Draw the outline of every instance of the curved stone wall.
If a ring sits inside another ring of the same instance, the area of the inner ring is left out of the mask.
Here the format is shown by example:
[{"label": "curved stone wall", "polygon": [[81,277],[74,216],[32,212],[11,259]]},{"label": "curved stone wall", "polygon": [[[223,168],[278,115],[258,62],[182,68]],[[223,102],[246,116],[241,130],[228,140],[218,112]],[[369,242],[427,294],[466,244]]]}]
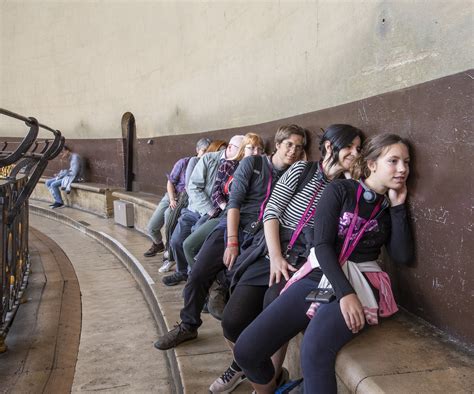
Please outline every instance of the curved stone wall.
[{"label": "curved stone wall", "polygon": [[[66,138],[121,138],[121,116],[128,111],[135,114],[138,138],[193,133],[261,123],[340,105],[460,72],[471,68],[473,55],[468,44],[473,37],[472,4],[469,0],[392,2],[384,1],[294,1],[262,2],[252,1],[218,2],[40,2],[29,0],[21,2],[5,1],[1,3],[1,105],[18,113],[32,114],[62,130]],[[0,134],[9,133],[0,124]]]},{"label": "curved stone wall", "polygon": [[[163,193],[166,173],[180,156],[191,155],[200,132],[223,138],[253,130],[266,137],[268,148],[277,126],[294,121],[311,130],[313,143],[320,128],[336,122],[352,123],[370,135],[381,132],[396,132],[410,138],[414,146],[410,192],[410,208],[416,236],[417,258],[411,267],[399,269],[388,264],[403,306],[459,339],[473,344],[474,334],[469,317],[473,315],[473,244],[472,230],[473,161],[472,98],[474,74],[472,68],[473,4],[471,1],[403,1],[215,2],[71,2],[1,2],[1,105],[16,112],[33,115],[61,130],[73,148],[87,157],[90,181],[123,186],[122,114],[130,112],[135,116],[137,137],[134,157],[135,189],[147,192]],[[0,124],[0,135],[16,137],[10,129]],[[308,157],[318,158],[314,142]],[[50,174],[61,164],[56,162],[48,170]]]}]

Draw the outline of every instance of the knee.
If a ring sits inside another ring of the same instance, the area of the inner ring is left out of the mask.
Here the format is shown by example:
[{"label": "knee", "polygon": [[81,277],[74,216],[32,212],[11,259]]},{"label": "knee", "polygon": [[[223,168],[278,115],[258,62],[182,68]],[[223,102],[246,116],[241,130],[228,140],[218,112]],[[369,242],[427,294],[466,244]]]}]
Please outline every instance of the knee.
[{"label": "knee", "polygon": [[182,244],[182,242],[179,231],[175,231],[179,229],[175,229],[175,230],[172,235],[169,243],[171,248],[175,250]]},{"label": "knee", "polygon": [[264,301],[263,306],[264,304],[264,308],[268,307],[279,295],[283,287],[281,284],[283,283],[281,282],[272,286],[265,292]]},{"label": "knee", "polygon": [[301,360],[302,368],[305,369],[305,367],[310,368],[315,368],[320,366],[329,365],[331,357],[335,359],[336,355],[335,353],[330,351],[328,346],[328,342],[322,339],[316,335],[305,335],[309,333],[307,332],[304,336],[300,351]]},{"label": "knee", "polygon": [[184,249],[185,253],[191,253],[192,251],[192,242],[189,241],[189,237],[187,237],[182,243],[183,251]]},{"label": "knee", "polygon": [[235,315],[231,313],[226,313],[226,309],[224,309],[221,325],[222,325],[224,337],[233,343],[236,343],[238,338],[240,334],[243,330],[241,322],[237,319]]},{"label": "knee", "polygon": [[247,344],[243,337],[242,340],[238,340],[234,348],[234,358],[237,363],[242,369],[247,370],[252,370],[253,365],[256,360],[256,352],[247,345]]},{"label": "knee", "polygon": [[209,277],[209,275],[206,270],[201,269],[201,265],[196,262],[193,266],[188,278],[188,283],[191,283],[195,285],[204,285],[212,280]]}]

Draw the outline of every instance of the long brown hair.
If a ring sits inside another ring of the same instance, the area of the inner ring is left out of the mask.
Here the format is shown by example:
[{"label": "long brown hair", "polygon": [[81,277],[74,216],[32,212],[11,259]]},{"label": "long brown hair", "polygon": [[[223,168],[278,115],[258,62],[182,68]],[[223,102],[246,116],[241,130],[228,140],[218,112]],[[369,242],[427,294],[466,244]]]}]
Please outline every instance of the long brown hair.
[{"label": "long brown hair", "polygon": [[396,134],[391,134],[387,133],[387,134],[376,135],[367,140],[364,144],[360,155],[354,163],[351,169],[351,174],[353,179],[358,180],[362,178],[368,178],[371,172],[368,167],[368,161],[376,161],[385,151],[390,146],[399,143],[404,144],[410,152],[410,146],[408,140]]},{"label": "long brown hair", "polygon": [[227,142],[222,140],[213,140],[209,146],[206,151],[206,153],[212,152],[216,152],[227,148]]}]

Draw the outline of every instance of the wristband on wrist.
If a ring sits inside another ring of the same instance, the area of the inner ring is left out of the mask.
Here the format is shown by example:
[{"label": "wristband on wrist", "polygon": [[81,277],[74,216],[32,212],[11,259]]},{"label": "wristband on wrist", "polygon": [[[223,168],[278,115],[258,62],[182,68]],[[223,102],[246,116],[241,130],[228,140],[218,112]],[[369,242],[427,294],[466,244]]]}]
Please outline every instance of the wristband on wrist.
[{"label": "wristband on wrist", "polygon": [[238,247],[239,245],[239,243],[237,242],[229,242],[228,244],[227,242],[227,247]]}]

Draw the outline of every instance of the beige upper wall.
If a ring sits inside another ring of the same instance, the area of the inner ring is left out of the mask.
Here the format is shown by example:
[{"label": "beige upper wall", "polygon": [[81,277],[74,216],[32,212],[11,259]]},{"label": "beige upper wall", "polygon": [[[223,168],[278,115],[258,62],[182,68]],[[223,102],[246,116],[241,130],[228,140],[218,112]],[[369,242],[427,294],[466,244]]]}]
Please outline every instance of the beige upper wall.
[{"label": "beige upper wall", "polygon": [[[120,123],[122,114],[129,111],[136,116],[138,137],[195,132],[254,124],[329,107],[405,87],[469,69],[473,64],[473,1],[465,1],[257,1],[171,2],[107,1],[81,2],[9,1],[1,2],[1,75],[0,106],[27,115],[37,116],[42,122],[61,129],[68,138],[115,138],[121,136]],[[11,131],[0,124],[0,135],[13,135]]]}]

